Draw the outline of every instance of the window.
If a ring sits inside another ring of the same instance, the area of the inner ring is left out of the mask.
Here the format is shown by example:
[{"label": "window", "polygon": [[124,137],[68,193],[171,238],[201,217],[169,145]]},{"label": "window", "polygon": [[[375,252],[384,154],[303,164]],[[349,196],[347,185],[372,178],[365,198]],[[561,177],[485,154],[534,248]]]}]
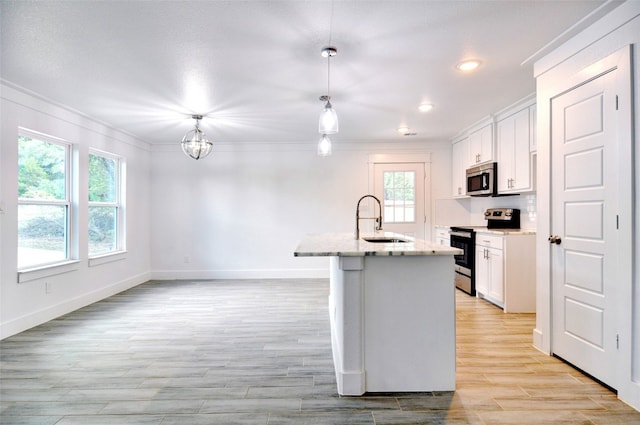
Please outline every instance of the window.
[{"label": "window", "polygon": [[123,250],[122,236],[123,220],[121,201],[121,161],[118,157],[105,153],[91,152],[89,156],[88,233],[88,249],[89,257],[93,257]]},{"label": "window", "polygon": [[61,140],[46,136],[27,133],[18,136],[18,269],[22,269],[63,262],[70,259],[70,212],[71,208],[70,189],[70,159],[71,145]]},{"label": "window", "polygon": [[383,175],[384,193],[383,206],[384,204],[384,218],[387,223],[400,223],[415,222],[415,171],[384,171]]}]

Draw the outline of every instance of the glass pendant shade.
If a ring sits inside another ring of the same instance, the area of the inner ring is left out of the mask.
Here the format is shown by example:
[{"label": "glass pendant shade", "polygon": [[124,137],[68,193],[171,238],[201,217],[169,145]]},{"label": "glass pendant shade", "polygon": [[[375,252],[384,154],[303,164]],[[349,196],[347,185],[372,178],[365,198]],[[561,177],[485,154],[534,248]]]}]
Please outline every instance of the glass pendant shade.
[{"label": "glass pendant shade", "polygon": [[319,134],[333,134],[338,133],[338,118],[336,112],[332,107],[331,103],[328,100],[323,110],[320,115],[319,122]]},{"label": "glass pendant shade", "polygon": [[192,118],[196,120],[195,128],[187,133],[183,138],[181,142],[181,146],[184,153],[192,158],[197,160],[205,157],[211,153],[213,146],[213,142],[207,139],[199,127],[199,122],[203,115],[193,115]]},{"label": "glass pendant shade", "polygon": [[332,151],[331,141],[327,135],[323,134],[318,144],[317,153],[320,156],[327,156],[331,155]]},{"label": "glass pendant shade", "polygon": [[182,139],[181,146],[184,153],[192,158],[197,160],[205,157],[211,153],[213,145],[213,143],[205,137],[204,133],[196,126],[196,128],[187,133]]}]

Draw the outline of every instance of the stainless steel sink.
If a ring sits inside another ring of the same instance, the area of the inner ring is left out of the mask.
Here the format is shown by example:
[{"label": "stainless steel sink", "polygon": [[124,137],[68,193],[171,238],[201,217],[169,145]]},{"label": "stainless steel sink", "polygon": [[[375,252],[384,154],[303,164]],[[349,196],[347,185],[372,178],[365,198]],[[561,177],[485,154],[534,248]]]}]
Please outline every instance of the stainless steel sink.
[{"label": "stainless steel sink", "polygon": [[368,242],[375,243],[403,243],[407,242],[407,240],[399,239],[400,238],[384,237],[369,237],[367,238],[361,238],[364,240]]}]

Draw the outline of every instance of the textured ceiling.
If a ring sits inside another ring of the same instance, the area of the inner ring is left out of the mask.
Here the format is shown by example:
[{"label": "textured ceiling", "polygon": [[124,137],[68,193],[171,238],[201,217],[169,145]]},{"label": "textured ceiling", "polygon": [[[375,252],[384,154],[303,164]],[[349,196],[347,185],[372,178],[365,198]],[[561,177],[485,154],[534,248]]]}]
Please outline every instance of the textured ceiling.
[{"label": "textured ceiling", "polygon": [[[318,140],[317,120],[323,104],[317,99],[327,91],[327,59],[320,57],[321,48],[331,43],[339,52],[331,61],[331,96],[340,120],[340,133],[332,138],[351,142],[408,140],[395,130],[403,124],[409,127],[415,141],[441,141],[453,137],[459,130],[535,91],[532,63],[520,64],[604,3],[599,1],[172,1],[1,1],[1,79],[31,91],[155,144],[176,143],[192,126],[191,113],[206,114],[202,127],[211,139],[225,143],[254,142],[301,142]],[[482,65],[474,74],[464,74],[454,69],[457,61],[470,57],[481,59]],[[425,100],[436,105],[430,113],[420,113],[416,107]]]}]

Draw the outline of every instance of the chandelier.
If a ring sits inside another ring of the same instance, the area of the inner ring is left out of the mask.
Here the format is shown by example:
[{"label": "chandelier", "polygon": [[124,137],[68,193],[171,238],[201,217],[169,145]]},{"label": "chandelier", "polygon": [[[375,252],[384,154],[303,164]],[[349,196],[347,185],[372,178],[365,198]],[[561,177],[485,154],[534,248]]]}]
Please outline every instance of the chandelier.
[{"label": "chandelier", "polygon": [[201,115],[192,115],[192,118],[196,120],[195,127],[194,129],[186,133],[181,142],[181,146],[184,153],[195,160],[206,157],[212,152],[213,142],[207,139],[202,131],[199,127],[199,123],[203,116]]}]

